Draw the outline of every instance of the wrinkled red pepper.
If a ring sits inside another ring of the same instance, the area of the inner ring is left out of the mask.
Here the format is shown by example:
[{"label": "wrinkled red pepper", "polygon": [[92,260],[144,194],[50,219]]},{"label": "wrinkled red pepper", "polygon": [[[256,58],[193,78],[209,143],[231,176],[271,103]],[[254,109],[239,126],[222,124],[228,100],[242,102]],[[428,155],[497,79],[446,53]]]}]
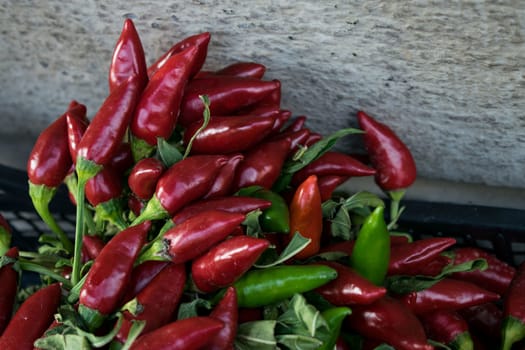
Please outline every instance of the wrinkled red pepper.
[{"label": "wrinkled red pepper", "polygon": [[[13,264],[8,264],[0,267],[0,284],[2,287],[2,293],[0,293],[0,336],[1,336],[8,323],[11,318],[17,292],[19,276],[17,271],[13,268]],[[17,259],[19,251],[17,247],[11,247],[4,255],[12,259]]]},{"label": "wrinkled red pepper", "polygon": [[217,244],[204,254],[193,261],[191,265],[192,278],[197,288],[204,293],[209,293],[232,284],[248,270],[249,270],[269,245],[269,241],[264,239],[246,236],[235,236]]},{"label": "wrinkled red pepper", "polygon": [[13,316],[0,338],[0,349],[4,349],[9,350],[13,349],[26,350],[32,350],[34,341],[42,336],[45,331],[51,323],[60,303],[61,295],[61,288],[59,283],[55,283],[44,287],[29,296],[22,304]]},{"label": "wrinkled red pepper", "polygon": [[244,159],[244,155],[240,154],[235,154],[230,157],[225,165],[221,168],[212,185],[208,192],[202,197],[205,199],[231,195],[233,192],[232,188],[235,175],[237,168]]},{"label": "wrinkled red pepper", "polygon": [[210,314],[210,317],[215,318],[223,322],[224,326],[220,332],[214,336],[207,348],[209,350],[220,350],[233,349],[233,345],[237,331],[238,323],[238,318],[237,295],[234,287],[229,287],[219,302],[214,308]]},{"label": "wrinkled red pepper", "polygon": [[148,200],[153,196],[158,181],[162,175],[165,169],[164,164],[158,159],[153,157],[149,157],[139,160],[133,167],[127,178],[128,185],[133,194],[137,197],[143,200]]},{"label": "wrinkled red pepper", "polygon": [[127,18],[124,23],[121,33],[118,39],[113,52],[109,72],[109,90],[110,92],[117,88],[120,84],[124,82],[131,76],[136,75],[139,79],[139,85],[142,89],[147,83],[148,79],[145,56],[142,44],[139,35],[132,20]]}]

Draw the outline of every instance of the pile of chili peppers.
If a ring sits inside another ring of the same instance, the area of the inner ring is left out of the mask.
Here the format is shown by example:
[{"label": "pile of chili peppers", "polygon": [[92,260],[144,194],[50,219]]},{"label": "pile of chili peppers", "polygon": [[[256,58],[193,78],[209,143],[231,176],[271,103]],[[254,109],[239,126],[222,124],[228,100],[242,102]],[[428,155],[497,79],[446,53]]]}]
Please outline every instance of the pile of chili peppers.
[{"label": "pile of chili peppers", "polygon": [[[203,70],[211,35],[207,32],[184,38],[148,67],[139,35],[131,19],[126,19],[110,63],[108,95],[92,118],[87,117],[86,107],[75,100],[39,136],[28,160],[29,193],[37,211],[52,233],[41,235],[38,252],[23,251],[11,246],[9,222],[0,222],[0,349],[410,349],[510,349],[525,337],[525,267],[511,266],[480,248],[459,246],[454,238],[438,237],[413,240],[410,235],[396,231],[404,192],[416,179],[416,167],[409,149],[389,127],[362,111],[357,113],[358,128],[342,129],[326,137],[308,128],[306,116],[296,116],[281,106],[281,81],[264,79],[265,65],[252,62],[235,62],[215,71]],[[66,186],[77,214],[73,240],[55,220],[48,207],[59,186]],[[352,177],[372,176],[390,200],[365,191],[349,194],[338,194],[337,187]],[[364,154],[351,155],[332,149],[338,140],[349,135],[363,141]],[[19,278],[26,272],[38,272],[42,283],[22,288]]]}]

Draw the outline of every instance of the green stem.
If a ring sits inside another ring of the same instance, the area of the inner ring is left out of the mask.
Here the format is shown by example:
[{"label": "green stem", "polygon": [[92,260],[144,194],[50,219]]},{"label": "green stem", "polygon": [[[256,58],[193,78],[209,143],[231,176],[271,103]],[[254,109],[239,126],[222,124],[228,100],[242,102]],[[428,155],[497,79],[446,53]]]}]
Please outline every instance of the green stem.
[{"label": "green stem", "polygon": [[48,276],[57,281],[63,284],[65,288],[70,289],[72,286],[71,282],[68,279],[61,275],[39,264],[36,264],[32,262],[27,261],[19,260],[19,264],[21,269],[27,271],[35,272],[41,275]]},{"label": "green stem", "polygon": [[389,231],[397,227],[397,222],[404,208],[402,206],[400,209],[400,203],[405,193],[404,188],[399,190],[389,191],[388,194],[391,200],[390,207],[390,221],[387,227]]}]

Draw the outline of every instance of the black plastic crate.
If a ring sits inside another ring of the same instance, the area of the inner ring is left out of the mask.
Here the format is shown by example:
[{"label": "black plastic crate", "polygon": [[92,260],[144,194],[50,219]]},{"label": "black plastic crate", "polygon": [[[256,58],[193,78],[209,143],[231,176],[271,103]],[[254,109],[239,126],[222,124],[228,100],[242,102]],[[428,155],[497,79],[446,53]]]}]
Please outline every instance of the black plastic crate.
[{"label": "black plastic crate", "polygon": [[[455,237],[460,245],[466,245],[482,247],[510,264],[515,265],[525,261],[525,210],[490,207],[486,206],[464,205],[407,200],[402,203],[406,208],[399,222],[399,230],[408,232],[416,238],[420,238],[432,236],[448,236]],[[12,226],[13,232],[13,245],[17,245],[22,250],[35,250],[38,246],[38,236],[42,233],[51,233],[50,229],[43,223],[33,208],[28,192],[27,174],[23,171],[0,165],[0,211]],[[75,216],[74,207],[69,200],[65,187],[60,187],[50,207],[61,227],[69,234],[73,235],[75,222]]]}]

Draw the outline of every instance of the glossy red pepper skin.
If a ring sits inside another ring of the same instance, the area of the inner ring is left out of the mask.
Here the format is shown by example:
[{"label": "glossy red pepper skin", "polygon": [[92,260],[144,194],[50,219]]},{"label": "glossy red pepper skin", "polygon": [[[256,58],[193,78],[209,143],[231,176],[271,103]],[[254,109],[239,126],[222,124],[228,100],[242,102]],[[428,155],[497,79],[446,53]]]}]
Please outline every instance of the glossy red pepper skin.
[{"label": "glossy red pepper skin", "polygon": [[430,287],[416,292],[411,292],[404,295],[400,296],[399,300],[416,314],[421,314],[441,309],[456,310],[493,301],[500,299],[499,295],[484,289],[472,283],[448,278],[444,278]]},{"label": "glossy red pepper skin", "polygon": [[230,156],[226,164],[221,168],[212,185],[208,192],[203,196],[204,199],[213,198],[231,195],[233,192],[232,188],[235,175],[237,168],[244,159],[244,154],[235,154]]},{"label": "glossy red pepper skin", "polygon": [[72,160],[70,155],[67,134],[67,115],[78,115],[85,114],[86,110],[85,106],[80,104],[76,104],[59,117],[41,132],[36,141],[30,153],[27,164],[27,172],[29,180],[32,184],[39,185],[44,185],[51,188],[54,188],[60,185],[70,170],[72,164]]},{"label": "glossy red pepper skin", "polygon": [[229,287],[219,302],[214,308],[210,314],[210,317],[215,318],[223,322],[224,326],[220,332],[214,336],[207,348],[209,350],[224,350],[233,349],[233,345],[237,331],[238,323],[238,308],[236,291],[234,287]]},{"label": "glossy red pepper skin", "polygon": [[302,182],[297,188],[289,206],[290,228],[290,233],[299,232],[302,236],[311,240],[309,244],[302,250],[293,257],[299,259],[304,259],[312,256],[319,252],[321,244],[321,238],[323,227],[323,220],[321,196],[317,182],[317,176],[311,175]]},{"label": "glossy red pepper skin", "polygon": [[186,280],[186,270],[183,264],[178,265],[170,263],[161,270],[136,296],[137,301],[141,306],[138,315],[133,315],[128,311],[124,311],[124,320],[120,329],[114,339],[124,344],[127,339],[133,320],[141,320],[146,322],[145,327],[140,334],[145,334],[165,325],[170,322],[183,294]]},{"label": "glossy red pepper skin", "polygon": [[278,178],[281,172],[283,164],[286,159],[291,146],[291,140],[286,138],[274,141],[267,141],[260,143],[252,149],[246,152],[244,160],[237,169],[234,181],[234,189],[237,190],[244,187],[253,186],[260,186],[269,190]]},{"label": "glossy red pepper skin", "polygon": [[260,63],[254,62],[237,62],[226,66],[214,72],[215,74],[220,75],[234,76],[236,77],[258,79],[262,79],[266,71],[266,67]]},{"label": "glossy red pepper skin", "polygon": [[114,312],[126,291],[127,283],[129,282],[134,263],[141,249],[145,242],[147,234],[151,226],[151,221],[146,221],[138,225],[131,226],[120,232],[109,241],[101,251],[88,272],[86,279],[81,289],[79,299],[79,306],[93,310],[104,316]]},{"label": "glossy red pepper skin", "polygon": [[386,125],[376,120],[362,111],[358,111],[357,116],[359,125],[365,132],[363,136],[364,144],[373,166],[377,171],[375,179],[380,188],[386,191],[398,190],[407,188],[415,181],[417,173],[415,162],[409,149],[394,132]]},{"label": "glossy red pepper skin", "polygon": [[199,72],[205,61],[207,54],[208,46],[212,35],[208,32],[204,32],[187,37],[176,43],[152,64],[148,67],[147,72],[148,76],[151,78],[172,56],[185,50],[190,46],[194,46],[198,49],[190,71],[190,77],[192,77]]},{"label": "glossy red pepper skin", "polygon": [[68,139],[68,146],[73,164],[76,164],[77,148],[83,135],[89,124],[89,120],[86,118],[80,118],[74,114],[66,112],[67,135]]},{"label": "glossy red pepper skin", "polygon": [[[276,88],[269,94],[256,103],[247,107],[241,110],[244,111],[250,112],[254,110],[258,110],[259,108],[268,107],[274,107],[279,108],[281,101],[281,82],[276,79],[271,80],[276,84]],[[281,126],[288,120],[290,116],[287,116],[283,122]]]},{"label": "glossy red pepper skin", "polygon": [[127,81],[122,83],[114,90],[108,96],[92,120],[78,146],[77,155],[77,160],[81,157],[98,165],[104,165],[109,163],[117,152],[122,142],[131,120],[133,112],[139,96],[142,91],[138,77],[132,76]]},{"label": "glossy red pepper skin", "polygon": [[456,311],[444,310],[437,310],[419,316],[428,337],[433,340],[449,346],[454,349],[475,349],[469,332],[469,327],[467,323]]},{"label": "glossy red pepper skin", "polygon": [[134,162],[130,142],[122,142],[118,147],[116,151],[109,164],[117,173],[125,173],[133,166]]},{"label": "glossy red pepper skin", "polygon": [[156,185],[165,170],[165,166],[159,159],[151,157],[140,159],[135,165],[134,165],[127,179],[129,188],[135,196],[143,200],[147,200],[151,198],[155,192]]},{"label": "glossy red pepper skin", "polygon": [[369,305],[356,305],[352,306],[352,313],[348,315],[345,324],[347,329],[356,331],[360,334],[368,338],[380,340],[391,345],[399,350],[431,350],[435,348],[428,343],[424,329],[418,318],[405,306],[397,300],[388,296],[386,296]]},{"label": "glossy red pepper skin", "polygon": [[[0,293],[0,337],[6,327],[11,317],[18,288],[18,283],[19,277],[17,272],[11,263],[0,268],[0,284],[2,287],[2,293]],[[18,247],[11,247],[4,255],[13,259],[18,259]]]},{"label": "glossy red pepper skin", "polygon": [[179,224],[191,217],[197,214],[210,210],[219,210],[234,213],[240,213],[245,214],[258,209],[263,210],[271,206],[271,202],[264,199],[245,196],[227,196],[221,197],[200,200],[186,206],[180,211],[172,217],[172,221],[176,224]]},{"label": "glossy red pepper skin", "polygon": [[124,22],[123,28],[115,46],[112,56],[109,72],[109,91],[111,92],[128,79],[130,76],[135,75],[139,78],[139,85],[142,89],[146,85],[148,80],[146,63],[144,51],[139,35],[132,20],[128,18]]},{"label": "glossy red pepper skin", "polygon": [[278,88],[278,84],[272,81],[265,81],[254,79],[231,77],[226,77],[210,77],[199,79],[195,79],[189,82],[181,105],[181,111],[179,121],[182,126],[186,127],[192,123],[202,119],[204,106],[199,97],[201,95],[208,95],[210,102],[210,110],[212,116],[217,116],[232,115],[246,107],[255,104]]},{"label": "glossy red pepper skin", "polygon": [[290,147],[289,156],[293,156],[294,153],[298,151],[299,147],[304,145],[307,139],[310,134],[310,130],[305,128],[297,131],[287,132],[283,132],[278,134],[272,139],[274,140],[282,138],[289,138],[291,143]]},{"label": "glossy red pepper skin", "polygon": [[136,296],[140,291],[146,287],[150,281],[154,279],[157,274],[165,267],[169,264],[169,262],[163,261],[146,261],[134,267],[131,273],[130,281],[128,282],[125,295],[122,300],[122,304],[127,302]]},{"label": "glossy red pepper skin", "polygon": [[106,166],[96,175],[86,182],[85,193],[86,198],[91,205],[96,206],[102,203],[112,200],[121,196],[123,192],[123,187],[120,175],[112,167]]},{"label": "glossy red pepper skin", "polygon": [[503,309],[495,303],[491,302],[458,310],[459,314],[465,319],[472,333],[491,339],[500,339],[501,335],[501,329],[503,317]]},{"label": "glossy red pepper skin", "polygon": [[283,132],[293,132],[301,130],[304,126],[306,122],[307,118],[306,116],[297,116],[296,118],[295,116],[288,126],[284,129],[283,128]]},{"label": "glossy red pepper skin", "polygon": [[204,293],[209,293],[232,284],[253,266],[253,265],[269,245],[269,241],[264,239],[246,236],[235,236],[217,244],[201,256],[193,260],[191,266],[192,278],[197,288]]},{"label": "glossy red pepper skin", "polygon": [[327,175],[335,175],[351,177],[371,176],[377,173],[375,169],[371,168],[352,157],[343,153],[335,151],[328,151],[293,175],[292,184],[296,185],[311,175],[316,175],[319,177]]},{"label": "glossy red pepper skin", "polygon": [[350,267],[337,262],[326,261],[319,263],[334,268],[337,272],[337,278],[314,290],[330,303],[336,306],[344,306],[358,304],[370,304],[386,295],[387,291],[385,287],[377,286],[361,276]]},{"label": "glossy red pepper skin", "polygon": [[516,272],[516,268],[499,259],[495,256],[482,249],[474,247],[461,247],[454,250],[454,264],[459,264],[470,260],[479,259],[485,259],[488,264],[488,268],[482,271],[478,270],[467,272],[458,272],[451,275],[452,277],[471,282],[477,284],[486,289],[504,296],[505,295]]},{"label": "glossy red pepper skin", "polygon": [[198,50],[196,46],[191,46],[186,49],[170,57],[166,62],[150,79],[138,101],[130,126],[131,133],[136,137],[153,146],[157,145],[157,138],[169,139],[177,123],[180,105],[182,100],[186,85],[190,77],[190,73]]},{"label": "glossy red pepper skin", "polygon": [[522,262],[518,267],[515,275],[509,287],[503,302],[503,318],[501,330],[502,338],[502,350],[510,350],[513,345],[525,338],[525,295],[523,292],[525,289],[525,263]]},{"label": "glossy red pepper skin", "polygon": [[162,239],[166,249],[165,253],[174,264],[182,263],[196,258],[201,255],[216,244],[224,239],[239,225],[244,221],[246,215],[239,213],[230,213],[225,211],[215,210],[207,210],[191,217],[165,232]]},{"label": "glossy red pepper skin", "polygon": [[427,262],[427,264],[422,266],[416,271],[413,272],[416,274],[426,276],[435,276],[441,273],[444,267],[452,263],[452,259],[448,256],[444,255],[439,255],[431,260]]},{"label": "glossy red pepper skin", "polygon": [[418,274],[422,266],[424,266],[439,255],[448,248],[452,246],[456,243],[456,239],[449,237],[432,237],[416,240],[409,243],[399,244],[395,244],[391,246],[389,263],[387,275],[413,275]]},{"label": "glossy red pepper skin", "polygon": [[[207,125],[192,141],[191,154],[226,154],[240,152],[244,151],[254,146],[263,140],[271,131],[275,121],[275,117],[255,117],[251,115],[245,115],[243,116],[212,116]],[[183,140],[186,145],[202,125],[202,121],[198,121],[189,125],[185,130]]]},{"label": "glossy red pepper skin", "polygon": [[324,203],[327,199],[331,199],[335,190],[350,178],[346,176],[334,175],[326,175],[318,177],[318,184],[321,194],[321,198]]},{"label": "glossy red pepper skin", "polygon": [[59,305],[61,297],[61,288],[59,284],[55,283],[42,288],[34,293],[25,300],[13,316],[0,338],[0,348],[8,350],[14,349],[27,350],[32,350],[34,341],[43,335],[45,331],[51,323]]},{"label": "glossy red pepper skin", "polygon": [[197,316],[172,322],[156,330],[143,335],[136,339],[136,340],[130,348],[130,350],[196,350],[204,348],[208,345],[215,335],[219,333],[223,327],[223,323],[215,318],[202,316]]},{"label": "glossy red pepper skin", "polygon": [[84,235],[82,239],[83,250],[86,253],[89,260],[95,260],[98,256],[102,250],[105,245],[105,243],[99,236],[91,235]]}]

